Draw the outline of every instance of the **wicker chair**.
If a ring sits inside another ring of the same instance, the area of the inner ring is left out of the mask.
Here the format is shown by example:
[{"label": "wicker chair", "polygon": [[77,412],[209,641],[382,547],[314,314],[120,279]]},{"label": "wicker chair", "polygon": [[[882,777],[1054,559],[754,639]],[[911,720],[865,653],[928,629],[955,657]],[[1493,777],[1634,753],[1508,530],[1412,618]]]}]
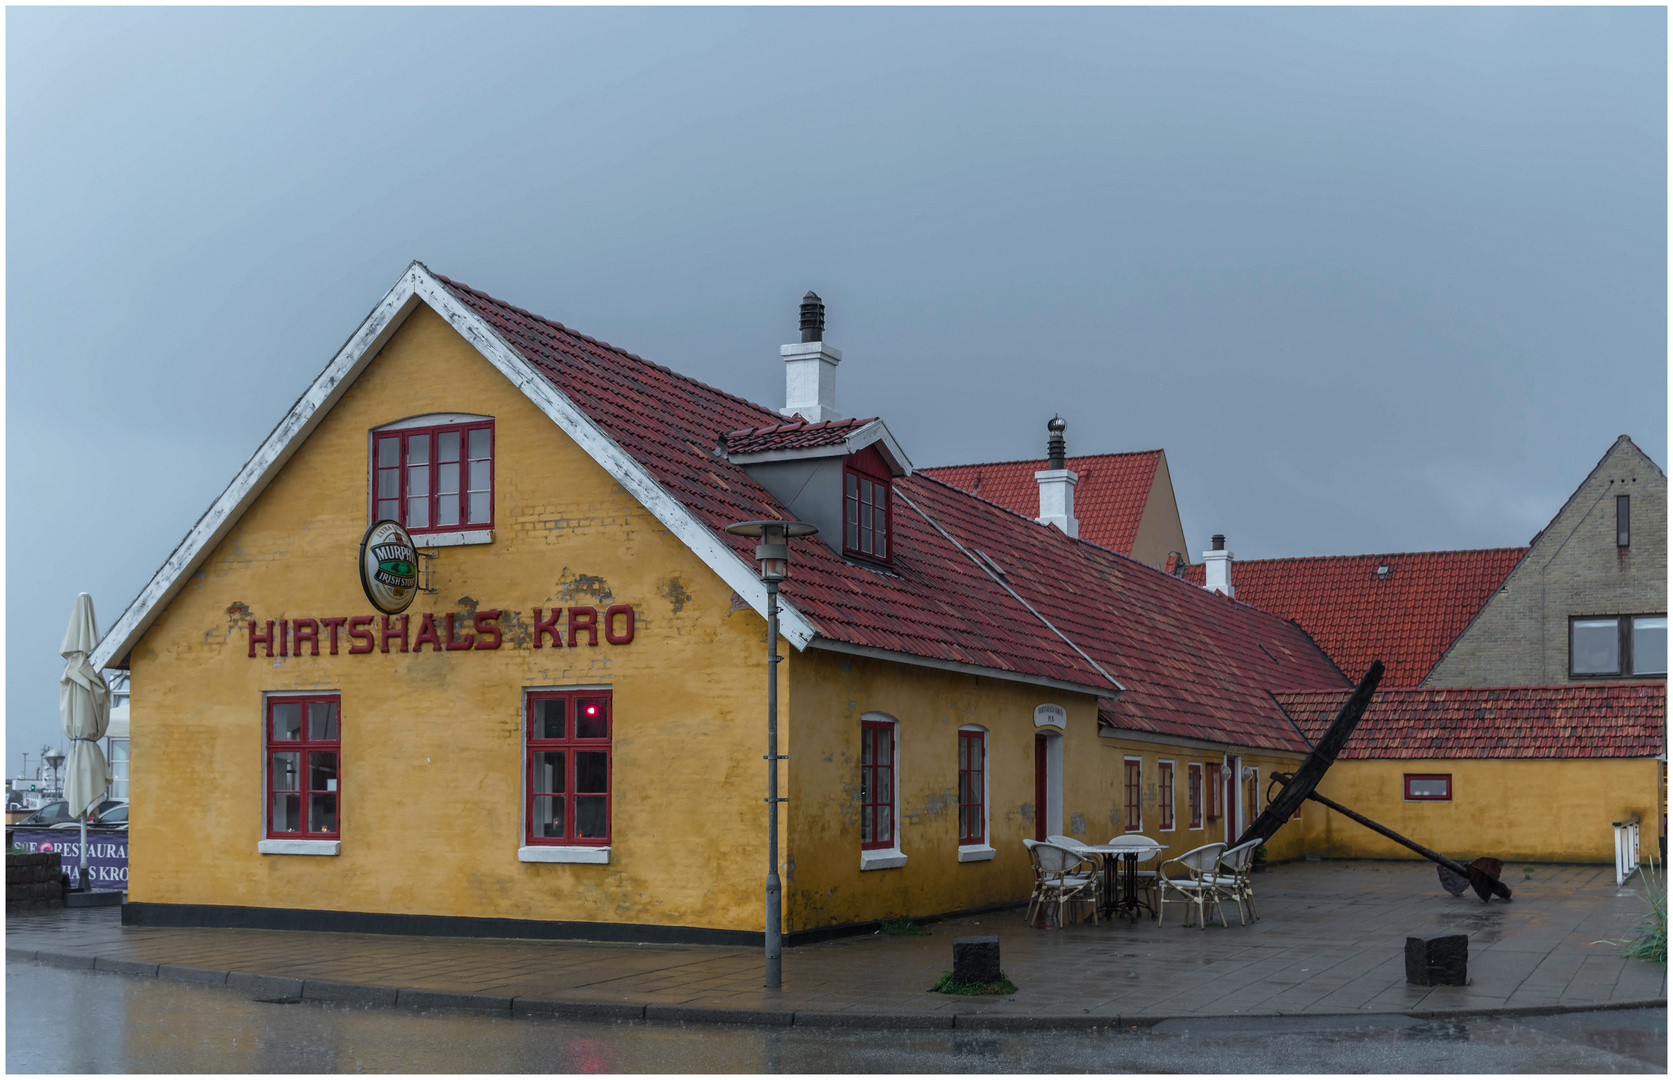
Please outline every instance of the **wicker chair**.
[{"label": "wicker chair", "polygon": [[[1178,893],[1178,900],[1195,908],[1198,928],[1205,927],[1204,907],[1211,901],[1220,915],[1221,924],[1226,921],[1219,901],[1221,894],[1216,884],[1219,859],[1227,846],[1222,842],[1202,846],[1161,864],[1158,876],[1158,901],[1157,905],[1158,925],[1162,924],[1170,893]],[[1179,867],[1184,873],[1177,877],[1170,876],[1168,867]],[[1190,926],[1189,907],[1184,925]]]},{"label": "wicker chair", "polygon": [[1258,920],[1259,916],[1255,906],[1251,878],[1254,853],[1263,841],[1254,840],[1228,849],[1221,855],[1214,879],[1214,886],[1221,897],[1233,899],[1239,911],[1240,923],[1247,925],[1244,915],[1244,903],[1248,904],[1250,920]]},{"label": "wicker chair", "polygon": [[1085,902],[1091,903],[1094,923],[1098,921],[1097,875],[1089,866],[1089,859],[1080,853],[1048,842],[1026,841],[1035,873],[1035,891],[1029,907],[1028,920],[1032,926],[1036,910],[1054,902],[1058,904],[1058,927],[1064,926],[1067,904]]}]

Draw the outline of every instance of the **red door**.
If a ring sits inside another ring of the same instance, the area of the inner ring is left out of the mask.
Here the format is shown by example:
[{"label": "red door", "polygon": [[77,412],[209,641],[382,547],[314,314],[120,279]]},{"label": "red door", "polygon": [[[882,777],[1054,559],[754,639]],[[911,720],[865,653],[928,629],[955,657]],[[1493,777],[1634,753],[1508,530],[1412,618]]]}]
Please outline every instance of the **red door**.
[{"label": "red door", "polygon": [[1046,810],[1047,796],[1047,737],[1043,734],[1037,734],[1035,744],[1035,840],[1044,842],[1047,836]]}]

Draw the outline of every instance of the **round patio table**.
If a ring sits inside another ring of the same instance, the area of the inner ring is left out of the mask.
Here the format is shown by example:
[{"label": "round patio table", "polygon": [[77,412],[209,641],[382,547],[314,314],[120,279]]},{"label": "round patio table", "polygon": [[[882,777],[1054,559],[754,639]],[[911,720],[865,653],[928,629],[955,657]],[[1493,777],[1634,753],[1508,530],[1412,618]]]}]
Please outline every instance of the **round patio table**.
[{"label": "round patio table", "polygon": [[[1101,845],[1083,845],[1083,851],[1099,855],[1104,864],[1102,910],[1105,915],[1125,914],[1136,922],[1141,907],[1153,915],[1155,910],[1140,897],[1137,885],[1137,863],[1147,861],[1167,849],[1165,845],[1150,844],[1142,845],[1105,844]],[[1120,887],[1116,888],[1118,879]]]}]

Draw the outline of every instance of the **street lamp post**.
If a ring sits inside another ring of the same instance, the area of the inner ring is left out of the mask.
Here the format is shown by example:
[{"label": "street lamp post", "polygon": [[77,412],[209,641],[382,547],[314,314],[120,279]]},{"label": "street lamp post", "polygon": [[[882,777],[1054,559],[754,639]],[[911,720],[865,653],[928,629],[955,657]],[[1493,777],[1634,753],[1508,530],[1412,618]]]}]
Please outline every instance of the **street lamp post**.
[{"label": "street lamp post", "polygon": [[802,522],[762,520],[737,523],[726,527],[730,534],[760,538],[755,553],[767,591],[768,683],[767,771],[768,839],[768,869],[765,887],[765,987],[775,989],[782,986],[782,888],[778,870],[778,804],[783,801],[778,795],[777,695],[776,667],[782,660],[777,651],[778,631],[778,593],[780,583],[788,577],[789,555],[788,538],[817,534],[817,527]]}]

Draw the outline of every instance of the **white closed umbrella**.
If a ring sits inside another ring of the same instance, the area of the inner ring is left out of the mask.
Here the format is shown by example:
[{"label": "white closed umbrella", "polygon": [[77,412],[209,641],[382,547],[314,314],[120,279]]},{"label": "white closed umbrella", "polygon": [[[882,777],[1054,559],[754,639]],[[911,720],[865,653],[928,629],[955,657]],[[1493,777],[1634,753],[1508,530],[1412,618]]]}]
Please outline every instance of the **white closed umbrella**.
[{"label": "white closed umbrella", "polygon": [[105,682],[87,659],[98,641],[92,597],[85,592],[78,594],[60,651],[66,662],[60,685],[60,708],[63,731],[71,741],[64,790],[68,808],[80,820],[80,889],[87,890],[87,842],[85,813],[109,787],[113,776],[98,742],[105,734],[109,724],[109,693]]}]

